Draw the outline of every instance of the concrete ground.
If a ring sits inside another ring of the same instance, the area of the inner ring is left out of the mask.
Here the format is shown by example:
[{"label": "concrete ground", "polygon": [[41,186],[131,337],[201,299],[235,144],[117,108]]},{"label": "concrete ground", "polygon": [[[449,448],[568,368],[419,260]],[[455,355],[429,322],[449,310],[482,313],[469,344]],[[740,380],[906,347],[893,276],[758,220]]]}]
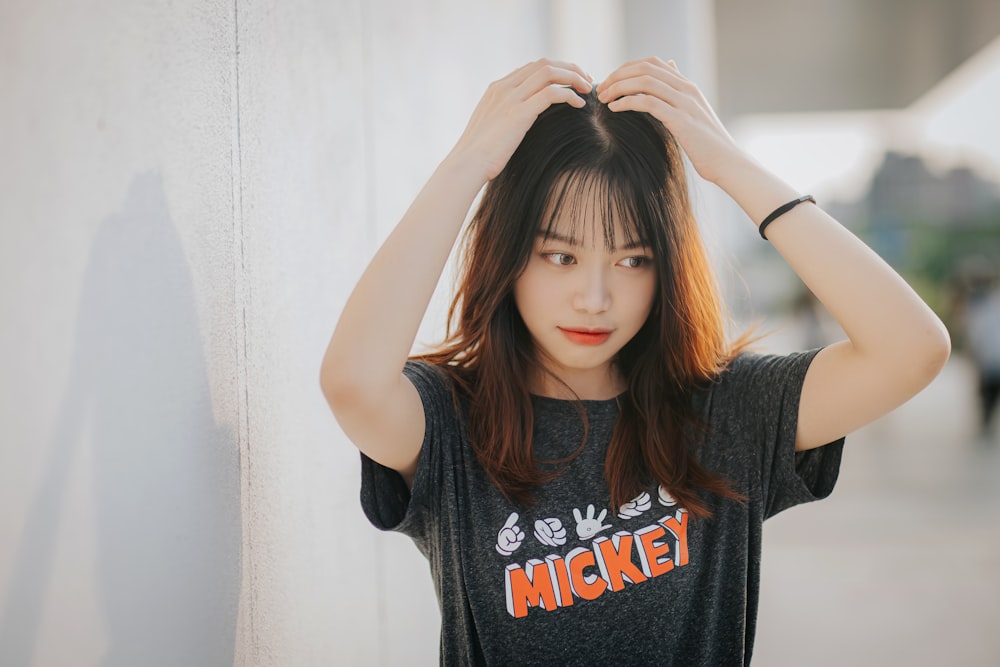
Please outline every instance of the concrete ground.
[{"label": "concrete ground", "polygon": [[1000,666],[1000,423],[987,439],[978,435],[973,370],[966,360],[956,354],[932,386],[893,413],[848,438],[839,482],[830,499],[786,511],[765,523],[762,593],[754,665],[854,666],[922,665]]}]

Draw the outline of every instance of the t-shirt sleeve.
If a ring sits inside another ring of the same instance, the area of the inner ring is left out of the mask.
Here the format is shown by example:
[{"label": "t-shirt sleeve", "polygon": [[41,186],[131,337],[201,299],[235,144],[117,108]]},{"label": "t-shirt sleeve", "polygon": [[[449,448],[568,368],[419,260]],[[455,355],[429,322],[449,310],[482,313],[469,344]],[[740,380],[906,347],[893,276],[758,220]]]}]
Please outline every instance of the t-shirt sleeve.
[{"label": "t-shirt sleeve", "polygon": [[844,441],[843,437],[820,447],[802,452],[794,451],[800,395],[806,372],[818,349],[786,355],[741,355],[734,363],[734,398],[739,407],[734,416],[738,427],[757,443],[756,455],[760,473],[760,492],[765,519],[793,506],[827,497],[833,490],[838,477]]},{"label": "t-shirt sleeve", "polygon": [[361,505],[366,516],[377,529],[404,533],[422,542],[426,537],[434,515],[427,510],[438,504],[442,486],[441,478],[447,456],[447,439],[455,433],[456,416],[451,392],[447,377],[442,370],[425,362],[407,361],[402,373],[415,387],[423,405],[425,421],[425,431],[411,492],[399,473],[374,461],[361,452]]}]

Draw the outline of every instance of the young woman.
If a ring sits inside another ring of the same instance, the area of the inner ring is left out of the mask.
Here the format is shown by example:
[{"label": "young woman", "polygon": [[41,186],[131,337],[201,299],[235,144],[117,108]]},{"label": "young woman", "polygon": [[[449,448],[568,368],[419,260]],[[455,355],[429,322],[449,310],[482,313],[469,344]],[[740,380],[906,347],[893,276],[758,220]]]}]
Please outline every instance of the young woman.
[{"label": "young woman", "polygon": [[[362,503],[376,527],[409,534],[429,560],[442,612],[441,659],[446,664],[743,664],[751,658],[758,594],[761,522],[782,509],[828,495],[836,480],[844,436],[906,401],[935,378],[950,353],[949,336],[940,321],[899,276],[857,238],[738,148],[695,86],[670,63],[653,58],[624,64],[596,88],[577,65],[541,59],[490,85],[462,136],[375,256],[347,303],[322,363],[321,386],[343,430],[362,452]],[[768,239],[842,326],[849,339],[820,349],[786,356],[757,356],[724,339],[722,310],[689,204],[681,149],[701,176],[727,191]],[[433,354],[408,358],[420,322],[473,198],[487,185],[470,226],[449,338]]]}]

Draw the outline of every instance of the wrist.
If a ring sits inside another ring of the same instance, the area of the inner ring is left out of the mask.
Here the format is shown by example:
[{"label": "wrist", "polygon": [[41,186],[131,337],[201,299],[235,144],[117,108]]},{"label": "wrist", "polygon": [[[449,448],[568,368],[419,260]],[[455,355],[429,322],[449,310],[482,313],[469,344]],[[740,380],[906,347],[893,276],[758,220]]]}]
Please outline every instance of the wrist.
[{"label": "wrist", "polygon": [[460,149],[456,147],[447,155],[439,166],[438,171],[459,182],[474,187],[478,192],[491,178],[489,165],[485,161],[469,152]]},{"label": "wrist", "polygon": [[748,154],[742,153],[726,162],[726,166],[712,182],[719,187],[743,209],[756,226],[778,207],[803,194],[763,166]]},{"label": "wrist", "polygon": [[733,154],[721,161],[721,165],[713,172],[712,177],[706,179],[728,192],[732,188],[737,187],[742,182],[760,172],[765,170],[751,155],[740,149],[736,149]]}]

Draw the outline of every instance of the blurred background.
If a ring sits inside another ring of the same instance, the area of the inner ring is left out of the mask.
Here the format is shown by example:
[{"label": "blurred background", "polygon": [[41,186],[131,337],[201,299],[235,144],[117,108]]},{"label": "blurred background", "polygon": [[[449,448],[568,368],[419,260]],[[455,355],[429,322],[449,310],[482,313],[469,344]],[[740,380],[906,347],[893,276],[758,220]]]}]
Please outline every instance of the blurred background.
[{"label": "blurred background", "polygon": [[[437,663],[439,621],[427,564],[406,537],[376,533],[359,510],[359,458],[330,415],[318,387],[318,365],[341,308],[366,263],[459,134],[488,82],[541,55],[572,59],[600,79],[625,59],[655,54],[672,59],[701,86],[736,139],[765,164],[818,201],[895,266],[947,322],[956,351],[930,388],[890,415],[848,437],[839,485],[830,499],[783,513],[766,524],[756,663],[768,665],[1000,665],[1000,417],[988,418],[1000,381],[1000,4],[990,0],[513,0],[508,2],[316,0],[6,1],[0,4],[0,473],[0,665],[381,665]],[[731,201],[695,177],[691,190],[737,330],[762,320],[767,350],[782,352],[824,344],[843,336]],[[446,274],[417,342],[428,345],[440,336],[450,283]]]}]

